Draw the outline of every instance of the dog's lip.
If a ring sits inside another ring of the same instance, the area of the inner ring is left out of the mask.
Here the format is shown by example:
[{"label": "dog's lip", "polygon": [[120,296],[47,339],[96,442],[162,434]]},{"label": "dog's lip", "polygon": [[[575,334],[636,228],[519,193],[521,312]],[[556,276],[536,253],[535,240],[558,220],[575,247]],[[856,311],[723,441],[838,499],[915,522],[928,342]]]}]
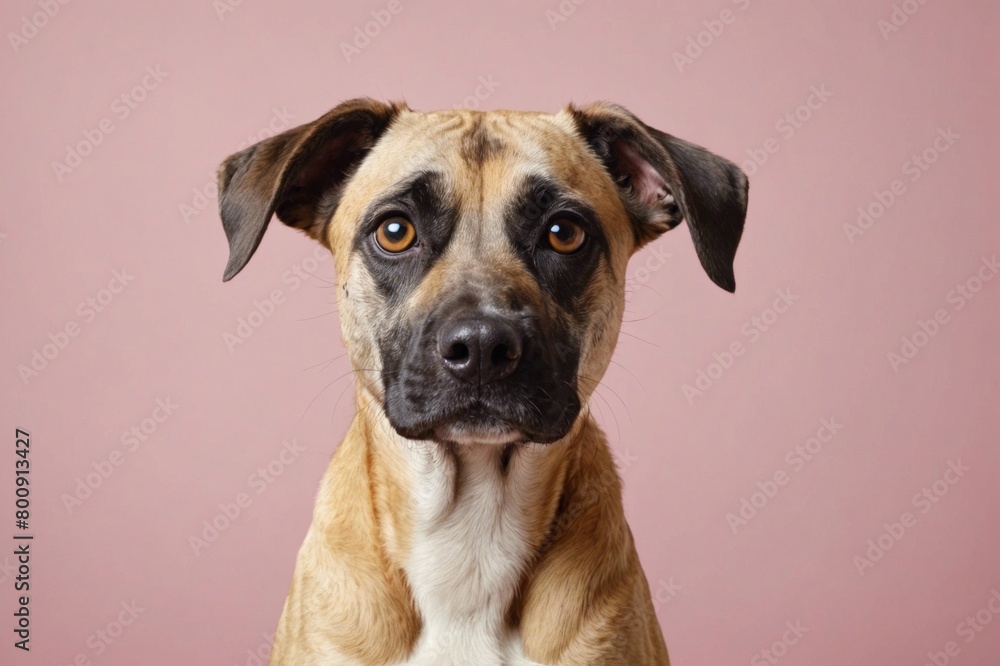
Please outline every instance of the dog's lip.
[{"label": "dog's lip", "polygon": [[492,445],[530,443],[547,444],[556,442],[568,433],[574,419],[567,417],[571,411],[574,418],[580,408],[569,403],[562,406],[557,417],[540,424],[522,419],[520,414],[511,414],[508,409],[485,404],[477,399],[471,399],[461,405],[454,405],[447,411],[424,415],[420,418],[411,420],[405,417],[415,415],[403,413],[404,418],[397,421],[387,403],[386,411],[390,425],[402,437],[413,440],[427,440],[445,444],[483,443]]},{"label": "dog's lip", "polygon": [[526,426],[507,418],[477,401],[465,408],[457,410],[450,414],[444,415],[428,426],[429,438],[442,443],[473,444],[488,444],[497,445],[527,441]]}]

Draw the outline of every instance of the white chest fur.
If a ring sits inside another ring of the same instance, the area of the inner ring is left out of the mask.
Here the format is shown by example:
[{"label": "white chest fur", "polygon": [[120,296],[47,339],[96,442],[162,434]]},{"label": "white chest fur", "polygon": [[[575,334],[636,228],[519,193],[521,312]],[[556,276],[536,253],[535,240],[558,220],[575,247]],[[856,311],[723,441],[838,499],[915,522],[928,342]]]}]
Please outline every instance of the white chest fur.
[{"label": "white chest fur", "polygon": [[545,504],[533,450],[516,451],[504,470],[501,446],[465,445],[450,453],[433,444],[411,446],[407,454],[413,482],[414,516],[411,554],[404,568],[423,620],[421,636],[408,664],[443,666],[509,666],[533,664],[522,656],[518,633],[508,628],[505,619],[522,574],[532,555],[528,525],[532,515]]}]

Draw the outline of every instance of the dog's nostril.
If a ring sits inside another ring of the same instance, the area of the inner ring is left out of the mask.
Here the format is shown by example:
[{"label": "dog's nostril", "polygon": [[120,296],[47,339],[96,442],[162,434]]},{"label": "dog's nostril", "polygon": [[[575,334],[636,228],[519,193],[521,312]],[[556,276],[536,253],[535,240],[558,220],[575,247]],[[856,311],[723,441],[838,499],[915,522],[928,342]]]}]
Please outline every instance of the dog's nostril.
[{"label": "dog's nostril", "polygon": [[499,344],[491,351],[491,361],[494,366],[502,366],[510,362],[518,359],[520,355],[519,351],[513,347],[505,344]]},{"label": "dog's nostril", "polygon": [[439,332],[436,354],[446,370],[462,381],[477,384],[484,384],[502,379],[512,374],[519,364],[522,353],[523,338],[515,326],[505,319],[489,317],[473,317],[445,323]]},{"label": "dog's nostril", "polygon": [[456,362],[460,362],[468,359],[470,355],[469,348],[463,343],[459,342],[455,342],[448,347],[442,357],[446,360]]}]

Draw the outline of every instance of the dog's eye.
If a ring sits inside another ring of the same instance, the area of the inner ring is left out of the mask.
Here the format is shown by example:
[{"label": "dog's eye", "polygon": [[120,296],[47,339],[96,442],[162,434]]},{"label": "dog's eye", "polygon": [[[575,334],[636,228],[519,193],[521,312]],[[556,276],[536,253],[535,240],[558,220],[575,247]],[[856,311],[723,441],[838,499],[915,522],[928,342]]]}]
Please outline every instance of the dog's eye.
[{"label": "dog's eye", "polygon": [[575,252],[580,249],[586,239],[586,234],[580,225],[566,218],[558,220],[550,225],[548,229],[547,238],[550,247],[557,252],[563,254],[569,254]]},{"label": "dog's eye", "polygon": [[375,235],[376,242],[384,250],[391,253],[400,253],[412,247],[416,240],[416,233],[414,225],[408,219],[398,216],[393,216],[382,222],[377,229]]}]

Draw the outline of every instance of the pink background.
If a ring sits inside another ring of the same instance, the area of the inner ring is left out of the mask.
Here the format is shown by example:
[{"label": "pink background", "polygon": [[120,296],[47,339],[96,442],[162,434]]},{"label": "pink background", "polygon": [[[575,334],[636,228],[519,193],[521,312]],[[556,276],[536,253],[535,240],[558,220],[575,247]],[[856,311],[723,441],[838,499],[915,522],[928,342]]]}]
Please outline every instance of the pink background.
[{"label": "pink background", "polygon": [[[741,162],[772,152],[752,173],[750,207],[733,296],[713,286],[700,269],[686,229],[678,229],[635,258],[625,333],[595,405],[620,462],[628,513],[675,665],[766,664],[765,648],[789,665],[921,665],[955,641],[949,663],[973,666],[1000,664],[1000,616],[970,635],[964,624],[1000,589],[997,319],[1000,279],[976,284],[980,264],[1000,251],[995,211],[998,7],[989,1],[904,3],[914,15],[885,37],[878,27],[894,13],[890,0],[650,3],[590,0],[556,23],[559,2],[400,2],[401,11],[348,62],[340,46],[389,2],[243,2],[220,16],[211,1],[130,3],[90,0],[66,4],[29,40],[0,54],[7,112],[2,127],[0,253],[3,286],[0,511],[0,662],[103,665],[252,664],[277,620],[322,472],[354,411],[327,260],[313,264],[314,244],[291,230],[274,225],[249,267],[230,285],[220,281],[228,251],[210,186],[217,163],[269,126],[307,122],[342,100],[365,94],[428,109],[466,104],[555,111],[568,101],[616,100],[653,125]],[[33,438],[32,652],[11,648],[14,427],[28,428]],[[197,556],[189,540],[242,492],[251,500],[237,519]],[[223,337],[276,289],[281,303],[232,353]],[[51,166],[108,118],[113,130],[61,181]],[[947,319],[908,362],[894,369],[888,357],[941,309]],[[80,329],[37,376],[22,380],[18,370],[72,322]],[[844,229],[898,179],[894,203],[853,243]],[[117,451],[119,466],[71,512],[63,499]],[[153,416],[158,398],[178,405],[133,452],[121,434]],[[7,0],[0,11],[3,32],[19,32],[38,8],[34,0]],[[843,425],[809,462],[793,462],[824,418]],[[167,74],[133,109],[112,102],[141,83],[148,65]],[[251,477],[293,439],[304,449],[269,482]],[[916,498],[958,460],[966,470],[934,503]],[[78,307],[89,298],[103,298],[116,269],[133,278],[98,314]],[[98,636],[133,599],[143,611],[109,645]],[[778,122],[809,100],[812,87],[832,94],[795,127]],[[857,561],[880,536],[893,547],[861,575]],[[679,69],[674,59],[701,31],[702,53]],[[700,369],[717,377],[702,396],[684,397]],[[926,150],[936,161],[916,179],[904,162]],[[745,498],[763,505],[744,525],[729,525]],[[744,352],[724,369],[709,366],[737,341]],[[906,512],[913,514],[898,543],[883,531]],[[768,311],[781,289],[797,298],[781,315]],[[944,153],[932,148],[940,130],[959,135]],[[970,300],[948,292],[969,281],[981,290]],[[300,282],[289,271],[302,266],[316,275]],[[797,641],[786,622],[809,629]],[[752,334],[754,316],[771,324]]]}]

